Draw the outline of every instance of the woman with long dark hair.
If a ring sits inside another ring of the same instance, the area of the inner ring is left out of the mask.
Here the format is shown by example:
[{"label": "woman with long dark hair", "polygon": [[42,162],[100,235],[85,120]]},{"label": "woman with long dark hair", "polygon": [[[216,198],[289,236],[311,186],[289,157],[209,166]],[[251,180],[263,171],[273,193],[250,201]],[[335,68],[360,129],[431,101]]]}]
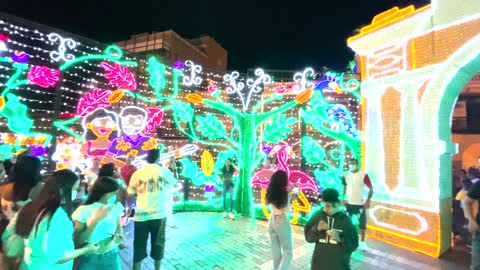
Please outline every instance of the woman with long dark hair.
[{"label": "woman with long dark hair", "polygon": [[291,262],[293,257],[293,247],[292,228],[288,216],[291,199],[289,195],[288,184],[288,174],[284,171],[278,169],[271,177],[267,190],[266,199],[271,209],[271,214],[269,220],[269,225],[268,230],[271,240],[274,270],[283,270],[290,269]]},{"label": "woman with long dark hair", "polygon": [[40,184],[42,177],[40,172],[41,170],[41,163],[38,158],[29,156],[21,156],[14,165],[7,182],[0,187],[2,204],[2,208],[8,219],[11,219],[20,208],[26,204],[31,197],[36,197],[43,186]]},{"label": "woman with long dark hair", "polygon": [[[119,185],[119,189],[126,190],[127,187],[126,184],[122,178],[120,173],[113,163],[106,163],[101,166],[98,173],[98,179],[102,177],[110,177],[115,179]],[[95,182],[96,181],[94,181],[90,183],[89,188],[89,193],[92,188]]]},{"label": "woman with long dark hair", "polygon": [[[29,156],[20,156],[17,161],[10,170],[7,181],[0,186],[2,211],[7,219],[14,225],[12,220],[17,212],[33,198],[37,196],[42,187],[40,169],[41,171],[41,163],[38,158]],[[8,269],[14,269],[18,268],[20,260],[22,254],[17,254],[16,250],[22,250],[23,246],[19,245],[12,250],[12,245],[4,247],[6,257],[2,258]],[[6,227],[0,232],[3,234]],[[5,223],[8,225],[9,222]]]},{"label": "woman with long dark hair", "polygon": [[69,170],[61,170],[53,173],[51,177],[46,183],[39,195],[29,203],[22,208],[16,217],[15,230],[15,234],[26,239],[25,249],[20,269],[72,269],[73,265],[73,259],[82,255],[94,252],[98,249],[98,244],[90,243],[79,249],[74,249],[73,236],[73,224],[69,217],[71,213],[72,203],[72,198],[76,195],[76,191],[79,185],[79,181],[77,175],[73,172]]},{"label": "woman with long dark hair", "polygon": [[[234,173],[238,173],[239,169],[233,162],[231,158],[228,158],[224,166],[221,171],[222,176],[223,180],[223,197],[224,213],[223,217],[225,218],[229,217],[233,220],[235,218],[233,212],[233,198],[234,186],[232,180]],[[227,203],[227,194],[229,194],[229,203]]]},{"label": "woman with long dark hair", "polygon": [[[118,246],[123,240],[123,236],[122,227],[119,221],[124,209],[121,204],[117,203],[117,192],[120,188],[115,178],[108,177],[100,177],[94,184],[85,203],[81,206],[73,213],[72,218],[75,224],[75,239],[78,246],[82,246],[86,243],[98,242],[100,247],[96,253],[83,256],[79,258],[79,269],[98,269],[107,270],[111,269],[116,270],[121,269],[120,258]],[[104,214],[101,216],[96,215],[100,210]]]}]

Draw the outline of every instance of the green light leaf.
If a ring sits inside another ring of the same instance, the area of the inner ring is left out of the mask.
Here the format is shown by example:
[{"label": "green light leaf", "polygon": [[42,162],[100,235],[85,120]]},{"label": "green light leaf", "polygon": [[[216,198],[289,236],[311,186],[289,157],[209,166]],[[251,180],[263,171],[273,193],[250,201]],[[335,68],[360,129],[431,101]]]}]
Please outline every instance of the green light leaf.
[{"label": "green light leaf", "polygon": [[181,173],[183,177],[190,179],[193,185],[198,186],[204,185],[205,183],[210,182],[214,182],[215,177],[217,176],[212,175],[209,177],[205,176],[205,174],[201,171],[196,163],[194,163],[187,158],[184,158],[180,160],[180,161],[182,165],[182,171]]},{"label": "green light leaf", "polygon": [[12,158],[13,146],[8,144],[2,144],[4,145],[0,145],[0,157],[4,159],[0,159],[1,160],[11,159]]},{"label": "green light leaf", "polygon": [[150,75],[149,83],[155,91],[158,99],[160,94],[160,90],[164,88],[166,84],[166,81],[164,75],[165,69],[165,65],[157,61],[157,59],[153,56],[149,58],[148,63],[147,71]]},{"label": "green light leaf", "polygon": [[16,95],[12,94],[7,94],[7,101],[1,112],[1,115],[7,118],[8,126],[10,130],[14,133],[28,134],[33,125],[33,120],[27,116],[27,106],[21,103]]},{"label": "green light leaf", "polygon": [[319,145],[315,139],[311,137],[305,136],[302,140],[302,153],[303,155],[306,159],[307,163],[312,164],[312,165],[320,163],[325,157],[325,150]]},{"label": "green light leaf", "polygon": [[192,107],[188,104],[183,102],[178,101],[180,102],[175,102],[173,105],[174,110],[174,114],[179,118],[181,122],[191,122],[193,118],[194,111]]},{"label": "green light leaf", "polygon": [[266,124],[263,134],[264,141],[276,144],[281,140],[286,139],[288,134],[292,132],[292,130],[289,126],[297,122],[296,118],[289,118],[287,119],[285,114],[280,115],[274,116],[270,122]]},{"label": "green light leaf", "polygon": [[341,172],[336,170],[323,171],[319,169],[315,169],[314,174],[315,178],[319,181],[319,186],[320,186],[322,190],[329,188],[333,188],[337,189],[342,195],[343,191],[343,185],[341,180],[340,175]]},{"label": "green light leaf", "polygon": [[206,137],[211,140],[225,137],[226,132],[222,122],[215,116],[211,114],[206,114],[206,117],[198,116],[197,115],[196,119],[199,124],[196,129],[201,132],[204,137]]}]

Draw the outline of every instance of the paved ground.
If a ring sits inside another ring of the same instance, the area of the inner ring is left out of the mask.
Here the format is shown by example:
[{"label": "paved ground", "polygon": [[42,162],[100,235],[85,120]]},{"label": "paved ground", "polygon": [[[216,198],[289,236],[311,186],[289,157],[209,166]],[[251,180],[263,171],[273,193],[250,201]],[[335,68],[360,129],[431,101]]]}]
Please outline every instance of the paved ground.
[{"label": "paved ground", "polygon": [[[225,220],[217,213],[184,212],[173,214],[167,221],[167,239],[165,257],[162,263],[162,269],[186,269],[190,270],[205,269],[272,269],[269,238],[267,232],[267,221],[238,217],[237,221]],[[468,255],[451,252],[441,259],[436,259],[420,254],[407,251],[376,241],[366,239],[371,249],[366,252],[354,252],[351,264],[353,270],[387,269],[392,270],[408,269],[429,270],[439,269],[446,270],[468,270]],[[294,226],[294,262],[291,269],[310,269],[310,260],[312,255],[313,245],[305,242],[303,234],[303,227]],[[127,248],[121,251],[123,269],[132,269],[133,221],[127,226],[126,231],[130,231],[126,241]],[[144,261],[144,269],[153,269],[153,261],[149,258]]]}]

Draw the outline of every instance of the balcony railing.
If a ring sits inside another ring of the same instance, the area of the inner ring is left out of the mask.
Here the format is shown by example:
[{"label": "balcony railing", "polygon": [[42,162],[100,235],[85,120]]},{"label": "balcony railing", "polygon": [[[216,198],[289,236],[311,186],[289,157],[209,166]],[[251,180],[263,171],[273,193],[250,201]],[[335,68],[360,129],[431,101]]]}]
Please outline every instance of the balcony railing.
[{"label": "balcony railing", "polygon": [[454,117],[452,120],[452,131],[453,133],[472,134],[480,134],[480,132],[479,128],[474,128],[471,123],[470,126],[467,120],[467,117]]}]

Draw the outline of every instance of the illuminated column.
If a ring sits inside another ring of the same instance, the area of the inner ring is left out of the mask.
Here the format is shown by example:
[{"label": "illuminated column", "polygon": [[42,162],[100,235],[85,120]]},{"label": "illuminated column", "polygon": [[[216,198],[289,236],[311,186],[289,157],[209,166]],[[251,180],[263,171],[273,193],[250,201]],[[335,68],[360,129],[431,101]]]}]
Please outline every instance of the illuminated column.
[{"label": "illuminated column", "polygon": [[[419,114],[417,96],[417,87],[410,85],[406,85],[402,88],[401,103],[401,118],[400,159],[401,157],[400,164],[399,189],[403,191],[419,191],[420,185],[421,182],[425,182],[420,173],[420,169],[423,163],[422,154],[423,149],[418,146],[422,143],[419,140],[419,123],[421,118]],[[407,194],[412,194],[408,192]]]},{"label": "illuminated column", "polygon": [[381,98],[384,92],[385,87],[381,88],[375,88],[369,91],[365,91],[362,93],[366,98],[366,103],[367,105],[365,126],[364,130],[365,138],[364,136],[365,144],[365,170],[369,175],[374,185],[375,192],[380,192],[385,194],[386,190],[385,180],[384,155],[383,129],[381,105]]}]

